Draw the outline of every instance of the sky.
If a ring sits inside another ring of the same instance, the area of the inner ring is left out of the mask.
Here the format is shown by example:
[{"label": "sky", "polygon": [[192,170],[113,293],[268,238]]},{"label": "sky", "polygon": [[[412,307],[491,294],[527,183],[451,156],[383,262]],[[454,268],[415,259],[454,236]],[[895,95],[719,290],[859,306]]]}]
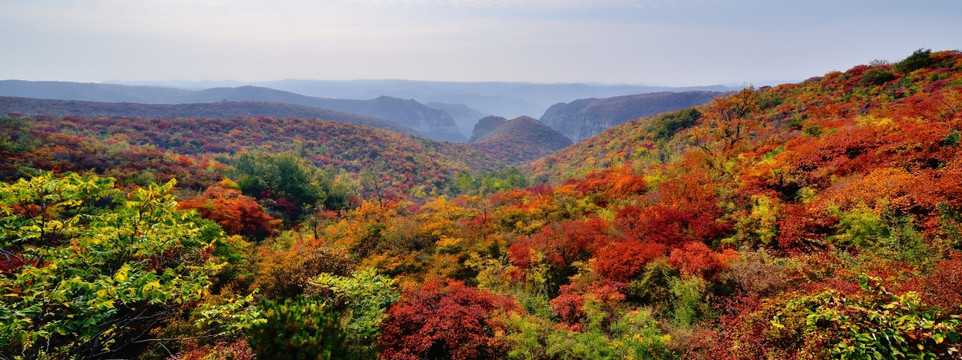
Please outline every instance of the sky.
[{"label": "sky", "polygon": [[722,84],[770,84],[797,81],[876,60],[898,61],[921,47],[937,50],[962,49],[962,0],[927,1],[851,0],[524,0],[355,0],[1,0],[0,5],[0,79],[100,82],[110,81],[227,80],[250,82],[289,79],[345,80],[360,79],[397,79],[447,81],[507,81],[511,82],[640,84],[666,86],[688,86]]}]

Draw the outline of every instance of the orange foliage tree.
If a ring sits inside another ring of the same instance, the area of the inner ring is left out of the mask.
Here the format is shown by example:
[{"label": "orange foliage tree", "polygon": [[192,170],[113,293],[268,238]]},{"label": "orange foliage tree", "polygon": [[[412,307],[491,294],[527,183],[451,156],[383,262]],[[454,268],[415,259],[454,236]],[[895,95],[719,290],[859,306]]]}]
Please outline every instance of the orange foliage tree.
[{"label": "orange foliage tree", "polygon": [[180,208],[197,210],[203,218],[217,222],[228,235],[242,235],[255,239],[261,239],[274,234],[274,219],[264,211],[254,198],[243,195],[237,189],[223,186],[230,184],[224,181],[210,187],[199,197],[178,203]]}]

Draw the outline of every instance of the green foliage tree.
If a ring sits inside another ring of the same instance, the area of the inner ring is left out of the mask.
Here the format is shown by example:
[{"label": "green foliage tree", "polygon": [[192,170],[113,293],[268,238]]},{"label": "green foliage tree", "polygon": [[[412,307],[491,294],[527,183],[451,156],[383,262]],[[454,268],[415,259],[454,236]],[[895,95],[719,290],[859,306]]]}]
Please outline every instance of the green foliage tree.
[{"label": "green foliage tree", "polygon": [[59,178],[47,173],[11,184],[0,184],[0,248],[7,263],[0,272],[0,353],[17,358],[91,358],[137,356],[151,341],[150,332],[178,312],[180,307],[203,297],[208,291],[210,279],[225,265],[212,256],[212,243],[222,232],[204,232],[204,223],[193,212],[179,211],[172,196],[168,195],[176,181],[124,193],[115,189],[113,179],[69,174]]},{"label": "green foliage tree", "polygon": [[36,140],[29,132],[29,126],[24,119],[8,116],[2,116],[0,119],[0,152],[4,152],[8,151],[16,153],[28,151],[36,145]]},{"label": "green foliage tree", "polygon": [[649,310],[633,310],[618,314],[609,314],[599,309],[597,301],[589,298],[585,305],[587,321],[584,325],[576,325],[575,329],[557,326],[546,319],[533,316],[513,315],[507,320],[509,328],[507,336],[510,346],[507,357],[511,359],[669,359],[676,358],[671,352],[669,345],[671,336],[661,333],[657,321]]},{"label": "green foliage tree", "polygon": [[926,67],[931,66],[934,62],[932,59],[932,51],[929,49],[920,48],[905,59],[895,64],[894,67],[897,71],[904,72],[911,72]]},{"label": "green foliage tree", "polygon": [[338,312],[323,301],[300,296],[292,299],[286,299],[282,302],[267,300],[261,305],[259,311],[265,321],[254,324],[249,333],[248,341],[254,351],[260,358],[281,359],[357,359],[360,355],[350,351],[347,345],[347,334],[340,325]]},{"label": "green foliage tree", "polygon": [[895,294],[886,290],[880,279],[862,276],[860,280],[861,293],[849,295],[833,290],[828,290],[812,295],[804,296],[790,302],[784,313],[780,313],[770,322],[779,331],[788,331],[785,324],[798,323],[782,317],[802,309],[805,317],[803,329],[794,329],[801,332],[801,336],[805,341],[805,349],[801,349],[803,354],[810,356],[852,359],[926,359],[955,358],[960,355],[958,346],[962,340],[962,323],[957,316],[948,316],[937,308],[927,306],[921,301],[918,293]]},{"label": "green foliage tree", "polygon": [[381,322],[387,317],[387,309],[400,298],[400,294],[395,285],[395,280],[383,275],[378,275],[375,268],[354,271],[350,277],[341,276],[325,272],[309,281],[315,287],[328,289],[334,295],[335,303],[344,308],[341,318],[341,325],[345,330],[353,352],[366,355],[372,358],[376,357],[376,349],[375,344],[379,335]]},{"label": "green foliage tree", "polygon": [[872,69],[863,74],[859,82],[859,86],[866,86],[871,85],[875,86],[882,85],[897,78],[895,75],[889,71],[882,69]]},{"label": "green foliage tree", "polygon": [[231,176],[236,179],[239,187],[245,195],[256,197],[273,210],[282,214],[285,219],[291,221],[300,219],[319,205],[332,210],[345,209],[349,198],[347,186],[335,181],[334,174],[322,170],[292,153],[268,154],[244,153],[236,159]]},{"label": "green foliage tree", "polygon": [[693,126],[702,116],[701,112],[694,108],[676,111],[653,117],[648,125],[648,129],[652,135],[653,139],[668,140],[677,132]]},{"label": "green foliage tree", "polygon": [[478,175],[474,176],[467,172],[461,172],[451,185],[451,192],[455,194],[490,194],[528,186],[529,182],[527,178],[516,166],[510,166],[494,171],[488,171]]}]

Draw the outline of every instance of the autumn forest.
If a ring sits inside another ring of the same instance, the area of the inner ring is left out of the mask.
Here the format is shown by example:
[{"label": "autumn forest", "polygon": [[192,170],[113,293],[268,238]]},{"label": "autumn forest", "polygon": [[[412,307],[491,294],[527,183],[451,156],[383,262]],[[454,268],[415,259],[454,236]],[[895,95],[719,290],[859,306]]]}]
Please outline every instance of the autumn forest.
[{"label": "autumn forest", "polygon": [[962,52],[919,50],[896,62],[878,61],[788,84],[746,88],[721,94],[706,104],[631,120],[573,144],[534,118],[500,119],[507,126],[474,143],[445,142],[368,125],[378,122],[280,116],[124,116],[3,114],[0,126],[0,359],[579,359],[962,359]]}]

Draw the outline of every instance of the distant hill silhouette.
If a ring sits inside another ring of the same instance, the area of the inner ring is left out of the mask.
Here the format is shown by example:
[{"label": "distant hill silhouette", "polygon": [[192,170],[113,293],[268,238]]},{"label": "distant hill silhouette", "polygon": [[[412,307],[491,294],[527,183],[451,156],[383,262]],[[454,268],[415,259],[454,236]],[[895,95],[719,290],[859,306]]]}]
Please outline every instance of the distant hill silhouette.
[{"label": "distant hill silhouette", "polygon": [[561,103],[550,107],[540,119],[545,124],[557,130],[575,142],[586,139],[611,127],[634,119],[708,103],[717,97],[724,96],[724,93],[711,91],[674,92],[662,92],[597,99],[581,99],[566,103]]},{"label": "distant hill silhouette", "polygon": [[[689,87],[673,87],[614,84],[553,83],[549,84],[513,82],[452,82],[405,80],[354,80],[342,81],[320,80],[281,80],[255,83],[249,85],[263,86],[311,96],[357,99],[368,99],[383,95],[402,98],[412,98],[424,103],[433,102],[453,104],[463,104],[484,114],[489,114],[513,118],[524,115],[535,116],[542,113],[553,104],[585,98],[599,98],[666,91],[676,92],[689,91],[727,91],[732,89],[721,85]],[[205,87],[205,83],[176,83],[176,86]],[[470,132],[469,128],[462,131],[466,134]]]},{"label": "distant hill silhouette", "polygon": [[453,118],[442,110],[434,109],[413,100],[406,100],[384,96],[369,100],[334,99],[313,97],[263,87],[247,86],[230,88],[215,88],[198,91],[190,98],[193,102],[237,101],[267,101],[297,104],[369,116],[393,121],[416,130],[425,136],[437,140],[464,142],[465,138],[458,130]]},{"label": "distant hill silhouette", "polygon": [[2,80],[0,84],[0,96],[26,97],[30,98],[108,102],[129,102],[151,104],[169,104],[190,102],[188,99],[194,91],[167,87],[149,86],[137,86],[106,84],[47,81]]},{"label": "distant hill silhouette", "polygon": [[436,102],[428,102],[424,104],[429,107],[445,111],[447,113],[454,119],[460,133],[467,135],[471,134],[474,126],[485,114],[473,108],[471,108],[463,104],[444,103]]},{"label": "distant hill silhouette", "polygon": [[417,131],[388,120],[301,105],[258,101],[236,101],[209,103],[175,104],[106,103],[85,101],[40,99],[15,97],[0,97],[0,114],[17,114],[29,116],[65,116],[69,115],[99,117],[164,118],[229,118],[239,116],[264,116],[282,118],[320,119],[338,122],[365,125],[410,135],[418,135]]}]

